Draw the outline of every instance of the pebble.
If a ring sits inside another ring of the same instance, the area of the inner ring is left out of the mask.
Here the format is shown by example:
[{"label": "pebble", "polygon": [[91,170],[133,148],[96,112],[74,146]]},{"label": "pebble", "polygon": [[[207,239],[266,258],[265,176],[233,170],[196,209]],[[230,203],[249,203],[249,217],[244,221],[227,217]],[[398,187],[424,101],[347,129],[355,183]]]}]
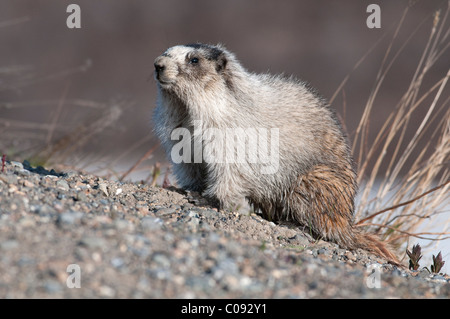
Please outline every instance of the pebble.
[{"label": "pebble", "polygon": [[14,240],[7,240],[5,241],[0,243],[0,246],[1,250],[13,250],[19,247],[19,245],[18,241]]},{"label": "pebble", "polygon": [[431,276],[430,272],[426,269],[423,269],[419,271],[418,276],[421,278],[430,278]]},{"label": "pebble", "polygon": [[70,211],[68,212],[64,212],[58,215],[58,217],[56,221],[58,225],[62,226],[67,225],[73,225],[79,223],[82,218],[84,215],[85,214],[77,211]]},{"label": "pebble", "polygon": [[235,261],[230,258],[226,258],[224,259],[219,261],[217,265],[212,269],[213,276],[216,280],[220,280],[226,275],[230,275],[234,276],[238,274],[238,269],[239,269]]},{"label": "pebble", "polygon": [[62,291],[63,287],[58,281],[54,280],[47,280],[44,285],[44,289],[45,289],[47,293],[52,294],[58,293]]},{"label": "pebble", "polygon": [[17,180],[17,176],[14,175],[10,175],[0,174],[0,181],[1,181],[7,184],[16,184],[18,179]]},{"label": "pebble", "polygon": [[89,248],[102,248],[106,246],[107,244],[106,240],[102,238],[96,237],[84,237],[86,238],[82,238],[79,242],[80,245],[85,246]]},{"label": "pebble", "polygon": [[165,255],[167,254],[156,252],[158,253],[154,253],[151,257],[151,260],[160,266],[164,268],[169,268],[171,264],[170,259]]},{"label": "pebble", "polygon": [[163,215],[168,215],[172,214],[176,212],[176,210],[172,208],[161,208],[156,210],[155,214],[165,216]]},{"label": "pebble", "polygon": [[122,267],[125,263],[123,259],[118,257],[116,257],[111,260],[111,265],[116,268],[118,268]]},{"label": "pebble", "polygon": [[24,217],[19,220],[19,224],[23,227],[27,228],[29,227],[33,227],[37,224],[36,223],[35,219],[28,217]]},{"label": "pebble", "polygon": [[25,169],[17,169],[16,171],[15,169],[15,174],[17,174],[19,176],[23,177],[27,177],[31,175],[30,171],[29,171]]},{"label": "pebble", "polygon": [[98,188],[102,191],[104,195],[108,197],[109,195],[107,187],[107,184],[105,183],[99,183]]},{"label": "pebble", "polygon": [[18,170],[22,170],[24,168],[22,163],[15,161],[11,161],[10,163],[13,168],[13,169]]},{"label": "pebble", "polygon": [[84,191],[80,191],[78,192],[77,192],[75,197],[74,198],[75,200],[85,202],[88,200],[86,193]]},{"label": "pebble", "polygon": [[347,259],[352,261],[356,261],[356,256],[350,251],[346,251],[344,255]]},{"label": "pebble", "polygon": [[59,179],[56,183],[57,188],[58,188],[64,191],[68,191],[70,188],[68,183],[66,183],[68,182],[62,179]]},{"label": "pebble", "polygon": [[56,211],[53,207],[47,204],[42,204],[44,205],[38,205],[34,206],[34,213],[39,215],[41,216],[52,215],[57,212]]},{"label": "pebble", "polygon": [[99,293],[101,297],[104,297],[113,298],[116,294],[115,290],[108,286],[104,285],[99,288]]},{"label": "pebble", "polygon": [[120,219],[117,219],[113,221],[113,223],[114,227],[119,230],[126,230],[131,228],[132,227],[128,221]]},{"label": "pebble", "polygon": [[184,213],[181,217],[178,223],[178,226],[183,228],[185,227],[190,231],[195,233],[199,230],[200,220],[199,215],[197,212],[193,211],[189,211]]},{"label": "pebble", "polygon": [[163,224],[163,221],[159,218],[151,216],[146,216],[148,217],[144,217],[141,221],[141,226],[146,230],[152,231],[161,229]]},{"label": "pebble", "polygon": [[24,180],[22,184],[23,184],[23,186],[31,188],[36,186],[31,182],[27,180]]}]

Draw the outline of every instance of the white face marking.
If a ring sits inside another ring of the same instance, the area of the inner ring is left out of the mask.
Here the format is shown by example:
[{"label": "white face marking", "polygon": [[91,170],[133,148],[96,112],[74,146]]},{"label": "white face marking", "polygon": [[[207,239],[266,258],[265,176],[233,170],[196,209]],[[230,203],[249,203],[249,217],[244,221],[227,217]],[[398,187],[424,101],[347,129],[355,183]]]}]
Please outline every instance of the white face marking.
[{"label": "white face marking", "polygon": [[193,48],[188,47],[180,45],[169,48],[169,49],[166,50],[165,54],[167,54],[171,56],[173,60],[177,62],[178,63],[182,64],[185,62],[185,58],[188,53],[193,51]]},{"label": "white face marking", "polygon": [[162,87],[168,88],[169,87],[176,82],[179,71],[179,67],[186,63],[185,59],[187,54],[194,49],[180,45],[169,48],[162,55],[157,58],[158,63],[164,67],[164,70],[158,78]]}]

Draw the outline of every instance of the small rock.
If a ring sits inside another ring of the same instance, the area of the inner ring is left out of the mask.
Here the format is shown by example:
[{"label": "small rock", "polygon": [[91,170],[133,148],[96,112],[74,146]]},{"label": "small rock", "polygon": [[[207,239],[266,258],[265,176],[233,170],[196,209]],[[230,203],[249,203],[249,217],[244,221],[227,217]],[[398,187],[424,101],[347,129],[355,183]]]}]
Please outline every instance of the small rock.
[{"label": "small rock", "polygon": [[67,212],[64,212],[58,215],[56,222],[59,226],[69,225],[73,225],[79,223],[79,222],[84,215],[83,213],[76,211],[71,211]]},{"label": "small rock", "polygon": [[35,185],[31,182],[27,180],[24,180],[22,184],[23,184],[23,186],[30,188],[35,187]]},{"label": "small rock", "polygon": [[202,215],[206,218],[212,218],[217,217],[221,214],[215,210],[209,209],[207,210],[202,210]]},{"label": "small rock", "polygon": [[35,220],[29,217],[24,217],[19,220],[19,224],[23,227],[26,228],[35,226],[36,224]]},{"label": "small rock", "polygon": [[12,185],[9,186],[8,192],[10,193],[14,193],[18,192],[18,188],[17,186],[12,184]]},{"label": "small rock", "polygon": [[158,209],[155,213],[155,214],[163,216],[165,215],[169,215],[174,213],[176,212],[175,209],[171,208],[160,208],[162,209]]},{"label": "small rock", "polygon": [[10,175],[0,174],[0,181],[2,181],[6,183],[7,184],[16,184],[18,179],[16,175]]},{"label": "small rock", "polygon": [[105,183],[99,183],[98,188],[102,191],[104,195],[108,197],[109,195],[107,188],[107,184]]},{"label": "small rock", "polygon": [[144,229],[149,230],[154,230],[161,229],[162,225],[163,225],[163,221],[159,218],[151,216],[148,216],[141,219],[141,225]]},{"label": "small rock", "polygon": [[159,252],[152,254],[151,260],[159,265],[164,268],[169,268],[171,264],[170,259],[164,254]]},{"label": "small rock", "polygon": [[181,207],[183,210],[187,210],[195,206],[191,203],[186,203]]},{"label": "small rock", "polygon": [[423,269],[419,271],[418,276],[418,277],[423,278],[430,278],[430,274],[428,270],[424,269]]},{"label": "small rock", "polygon": [[85,246],[91,248],[102,248],[106,246],[106,240],[102,238],[94,237],[84,237],[86,238],[82,238],[79,242],[80,245]]},{"label": "small rock", "polygon": [[56,212],[55,209],[47,204],[43,204],[45,205],[38,205],[34,206],[34,213],[39,215],[40,216],[46,216],[54,214]]},{"label": "small rock", "polygon": [[[58,176],[53,174],[46,174],[48,175],[44,175],[44,178],[49,180],[53,180],[54,181],[58,179]],[[45,169],[41,166],[36,167],[38,168],[36,169],[41,170],[43,169],[45,172]],[[54,172],[53,168],[52,171]]]},{"label": "small rock", "polygon": [[145,199],[143,195],[142,194],[138,194],[134,193],[132,194],[133,196],[138,201],[143,201]]},{"label": "small rock", "polygon": [[207,291],[216,284],[215,283],[214,279],[208,276],[209,277],[201,276],[190,276],[186,278],[185,283],[186,287],[189,287],[189,289],[194,290],[198,290],[203,291],[201,290]]},{"label": "small rock", "polygon": [[69,185],[66,180],[61,179],[56,182],[56,187],[65,191],[68,191],[69,189]]},{"label": "small rock", "polygon": [[344,254],[345,258],[346,256],[348,260],[355,261],[357,260],[355,255],[350,251],[346,251]]},{"label": "small rock", "polygon": [[17,176],[27,177],[31,175],[30,171],[29,171],[25,169],[17,169],[15,172],[15,174],[19,175]]},{"label": "small rock", "polygon": [[63,287],[58,281],[54,280],[47,280],[44,285],[44,290],[45,288],[46,292],[51,294],[54,293],[59,293],[63,288]]},{"label": "small rock", "polygon": [[16,169],[23,169],[24,167],[22,163],[15,161],[11,161],[10,163],[13,168]]},{"label": "small rock", "polygon": [[199,214],[197,212],[193,211],[188,211],[188,213],[183,216],[178,222],[179,225],[185,224],[185,225],[191,232],[195,233],[198,231],[200,222]]},{"label": "small rock", "polygon": [[11,250],[15,249],[19,247],[19,245],[18,241],[14,240],[7,240],[1,243],[0,244],[0,248],[3,250]]},{"label": "small rock", "polygon": [[434,274],[436,275],[433,275],[432,279],[440,282],[446,283],[447,281],[447,279],[442,275]]},{"label": "small rock", "polygon": [[83,191],[79,191],[74,198],[74,200],[84,202],[88,201],[88,199],[86,193]]},{"label": "small rock", "polygon": [[224,259],[219,261],[217,265],[212,269],[213,276],[216,280],[220,280],[223,276],[228,275],[236,276],[238,274],[239,270],[238,266],[234,260],[230,258],[226,258]]},{"label": "small rock", "polygon": [[125,264],[123,263],[125,263],[123,259],[118,257],[114,257],[116,258],[111,259],[111,265],[116,268],[119,268]]},{"label": "small rock", "polygon": [[99,288],[99,292],[100,296],[104,297],[108,297],[111,298],[115,296],[115,290],[108,286],[104,285]]},{"label": "small rock", "polygon": [[94,262],[99,263],[102,261],[102,257],[101,254],[97,253],[99,252],[95,252],[91,254],[91,257]]},{"label": "small rock", "polygon": [[74,171],[69,171],[65,173],[64,176],[64,177],[68,178],[72,178],[77,176],[79,175],[78,172]]},{"label": "small rock", "polygon": [[124,230],[128,229],[131,225],[128,221],[121,219],[115,219],[113,222],[114,227],[118,230]]},{"label": "small rock", "polygon": [[188,212],[187,216],[193,218],[197,219],[199,218],[199,214],[195,211],[192,210],[188,211]]}]

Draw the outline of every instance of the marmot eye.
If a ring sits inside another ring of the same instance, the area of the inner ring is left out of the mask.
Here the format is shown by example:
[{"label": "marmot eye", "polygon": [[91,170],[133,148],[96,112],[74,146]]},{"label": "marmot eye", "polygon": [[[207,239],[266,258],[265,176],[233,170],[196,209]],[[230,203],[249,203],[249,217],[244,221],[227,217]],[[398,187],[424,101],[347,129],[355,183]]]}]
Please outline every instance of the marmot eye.
[{"label": "marmot eye", "polygon": [[199,59],[195,57],[193,58],[191,58],[189,62],[191,64],[195,64],[199,62]]}]

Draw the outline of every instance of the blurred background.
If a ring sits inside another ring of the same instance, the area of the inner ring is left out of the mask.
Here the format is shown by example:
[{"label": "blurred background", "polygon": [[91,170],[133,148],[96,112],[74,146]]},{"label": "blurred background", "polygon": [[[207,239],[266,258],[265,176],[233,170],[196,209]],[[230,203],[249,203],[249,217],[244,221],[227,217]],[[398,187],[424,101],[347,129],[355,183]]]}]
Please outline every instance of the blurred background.
[{"label": "blurred background", "polygon": [[[67,6],[73,1],[36,0],[0,0],[0,135],[0,149],[9,156],[35,159],[39,163],[68,164],[91,169],[105,167],[122,174],[158,142],[152,135],[151,113],[155,105],[156,86],[153,77],[153,60],[169,46],[194,42],[221,43],[236,54],[249,71],[291,74],[309,82],[327,98],[331,98],[347,75],[352,75],[333,102],[347,129],[351,139],[359,122],[384,56],[398,24],[409,1],[377,1],[381,9],[381,29],[369,29],[366,24],[368,1],[275,1],[247,0],[215,1],[81,0],[75,1],[81,8],[81,29],[70,29],[66,26]],[[375,102],[376,112],[372,113],[370,133],[372,139],[401,97],[415,71],[430,33],[434,11],[446,8],[446,1],[428,0],[417,2],[409,9],[394,45],[400,48],[421,23],[391,69]],[[447,57],[439,59],[427,76],[431,83],[444,76],[450,64],[450,53]],[[140,179],[154,162],[166,162],[158,147],[133,173]],[[424,110],[411,123],[412,129],[420,123]],[[365,56],[361,64],[352,72],[356,64]]]}]

